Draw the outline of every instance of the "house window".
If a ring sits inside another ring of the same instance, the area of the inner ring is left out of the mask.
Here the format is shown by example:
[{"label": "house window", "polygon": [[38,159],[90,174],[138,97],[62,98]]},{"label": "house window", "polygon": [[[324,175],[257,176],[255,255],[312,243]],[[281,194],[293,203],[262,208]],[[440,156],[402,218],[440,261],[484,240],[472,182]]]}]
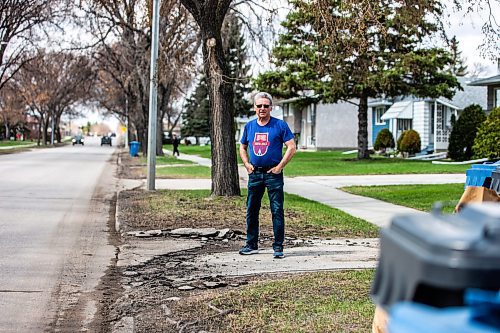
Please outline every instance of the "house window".
[{"label": "house window", "polygon": [[382,115],[386,112],[386,107],[384,106],[378,106],[374,108],[375,116],[375,122],[377,125],[381,125],[385,124],[385,121],[381,119]]},{"label": "house window", "polygon": [[495,92],[494,97],[495,95],[494,107],[500,107],[500,89],[495,89]]},{"label": "house window", "polygon": [[398,131],[403,131],[408,130],[412,128],[412,120],[410,119],[397,119],[397,127]]},{"label": "house window", "polygon": [[284,104],[283,107],[283,117],[288,117],[289,115],[289,104]]}]

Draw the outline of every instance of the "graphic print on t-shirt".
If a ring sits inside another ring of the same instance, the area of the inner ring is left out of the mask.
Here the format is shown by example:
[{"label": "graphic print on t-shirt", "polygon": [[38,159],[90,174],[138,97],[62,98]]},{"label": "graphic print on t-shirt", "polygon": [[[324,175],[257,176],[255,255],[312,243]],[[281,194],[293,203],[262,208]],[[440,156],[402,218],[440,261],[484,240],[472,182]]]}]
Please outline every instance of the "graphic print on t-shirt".
[{"label": "graphic print on t-shirt", "polygon": [[253,143],[252,142],[253,151],[256,156],[262,156],[266,154],[270,143],[268,140],[268,133],[255,133],[255,137]]}]

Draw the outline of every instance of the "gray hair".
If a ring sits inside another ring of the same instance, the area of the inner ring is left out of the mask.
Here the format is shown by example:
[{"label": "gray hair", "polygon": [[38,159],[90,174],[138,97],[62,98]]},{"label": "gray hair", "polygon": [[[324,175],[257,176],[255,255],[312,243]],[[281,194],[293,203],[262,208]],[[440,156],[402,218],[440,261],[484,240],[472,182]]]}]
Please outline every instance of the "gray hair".
[{"label": "gray hair", "polygon": [[258,99],[261,98],[265,98],[269,100],[271,105],[273,104],[273,100],[271,95],[269,93],[265,92],[258,92],[254,97],[254,105]]}]

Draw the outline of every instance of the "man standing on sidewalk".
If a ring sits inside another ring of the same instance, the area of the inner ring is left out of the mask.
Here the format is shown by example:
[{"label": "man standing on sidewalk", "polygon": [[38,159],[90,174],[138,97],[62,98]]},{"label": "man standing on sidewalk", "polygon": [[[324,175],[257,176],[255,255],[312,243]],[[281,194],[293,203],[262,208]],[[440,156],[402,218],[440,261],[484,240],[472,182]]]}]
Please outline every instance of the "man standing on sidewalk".
[{"label": "man standing on sidewalk", "polygon": [[[292,158],[296,151],[294,136],[285,121],[270,116],[272,108],[272,96],[265,92],[258,92],[254,98],[254,109],[258,118],[247,123],[244,130],[239,151],[240,156],[249,175],[248,188],[246,221],[247,225],[247,238],[246,245],[238,252],[243,255],[258,253],[259,221],[259,214],[262,198],[267,187],[272,217],[274,237],[273,249],[275,258],[282,258],[285,229],[284,212],[283,169]],[[282,155],[283,143],[287,148],[284,156]]]}]

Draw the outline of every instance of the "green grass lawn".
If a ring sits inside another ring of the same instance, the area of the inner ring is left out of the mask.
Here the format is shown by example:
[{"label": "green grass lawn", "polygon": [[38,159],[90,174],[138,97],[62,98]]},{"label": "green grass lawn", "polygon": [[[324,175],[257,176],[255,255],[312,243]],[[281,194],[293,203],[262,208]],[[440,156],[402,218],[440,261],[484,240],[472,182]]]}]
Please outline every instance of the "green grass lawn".
[{"label": "green grass lawn", "polygon": [[36,145],[36,142],[26,141],[16,141],[4,140],[0,140],[0,147],[10,147],[21,146]]},{"label": "green grass lawn", "polygon": [[[209,145],[202,146],[196,145],[188,145],[180,144],[178,150],[179,148],[180,153],[195,155],[206,158],[210,158],[211,156],[211,146]],[[172,145],[164,145],[163,148],[169,150],[169,151],[173,151],[173,149]]]},{"label": "green grass lawn", "polygon": [[[205,329],[216,332],[278,332],[282,333],[311,332],[342,332],[365,333],[371,331],[371,324],[374,312],[374,306],[369,297],[369,291],[374,270],[350,270],[348,271],[322,272],[290,276],[274,281],[259,281],[238,289],[221,293],[209,292],[197,297],[178,302],[174,307],[174,313],[198,314],[197,331]],[[218,316],[213,307],[230,313],[225,316]],[[211,309],[208,304],[212,305]]]},{"label": "green grass lawn", "polygon": [[[161,178],[196,179],[211,178],[211,171],[208,167],[199,165],[189,160],[184,160],[168,155],[156,157],[156,177]],[[147,157],[140,157],[140,164],[147,165]],[[142,171],[143,175],[146,175],[147,171],[145,167]]]},{"label": "green grass lawn", "polygon": [[156,176],[164,178],[178,178],[185,179],[202,178],[207,178],[207,179],[211,178],[211,171],[209,167],[198,165],[192,164],[194,165],[189,165],[166,167],[156,167]]},{"label": "green grass lawn", "polygon": [[[356,153],[343,155],[341,151],[318,151],[314,152],[298,151],[285,169],[285,176],[310,176],[333,175],[366,175],[389,174],[415,174],[438,173],[464,173],[471,165],[455,165],[433,164],[429,161],[422,161],[408,160],[397,158],[387,158],[373,155],[371,160],[356,160]],[[210,158],[210,146],[192,146],[183,146],[181,152],[188,154],[192,154],[207,158]],[[237,159],[239,164],[242,163],[239,157],[237,146]]]},{"label": "green grass lawn", "polygon": [[[242,189],[242,197],[221,197],[209,198],[210,190],[183,190],[175,191],[171,190],[159,191],[159,195],[146,199],[147,207],[135,209],[138,211],[143,209],[153,215],[159,214],[158,224],[151,218],[146,219],[150,228],[166,229],[172,226],[160,225],[168,220],[169,216],[176,216],[188,221],[196,221],[197,217],[201,217],[200,223],[206,223],[210,220],[221,225],[209,225],[216,228],[235,227],[244,228],[245,215],[246,189]],[[363,220],[326,205],[291,194],[285,193],[285,215],[287,235],[295,235],[296,237],[315,236],[328,238],[339,237],[378,237],[379,228]],[[272,233],[272,225],[268,198],[266,193],[263,198],[261,212],[261,229]],[[202,227],[193,222],[196,227]],[[162,170],[171,168],[157,169]]]},{"label": "green grass lawn", "polygon": [[339,151],[300,152],[299,150],[285,169],[286,176],[308,176],[331,175],[365,175],[388,174],[414,174],[437,173],[463,173],[471,166],[467,165],[451,165],[433,164],[429,161],[418,161],[395,158],[374,157],[369,160],[356,160],[356,154],[348,154],[344,155]]},{"label": "green grass lawn", "polygon": [[409,207],[427,212],[431,210],[435,202],[443,202],[444,206],[443,212],[451,213],[458,202],[464,191],[464,184],[439,184],[437,185],[401,185],[379,186],[355,186],[342,188],[342,190],[350,193],[373,198],[400,205]]}]

